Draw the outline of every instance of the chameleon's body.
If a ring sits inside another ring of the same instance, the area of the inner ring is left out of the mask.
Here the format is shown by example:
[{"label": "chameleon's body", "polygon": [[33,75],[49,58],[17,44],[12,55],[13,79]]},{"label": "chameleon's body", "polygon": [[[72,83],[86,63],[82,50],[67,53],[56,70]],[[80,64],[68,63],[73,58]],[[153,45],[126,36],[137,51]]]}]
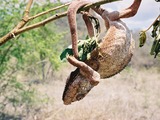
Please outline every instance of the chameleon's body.
[{"label": "chameleon's body", "polygon": [[[91,53],[91,58],[85,63],[90,66],[100,74],[101,78],[106,78],[114,75],[119,72],[129,63],[131,58],[133,54],[134,45],[134,41],[132,38],[131,32],[130,31],[125,24],[120,20],[116,21],[109,21],[109,28],[106,35],[104,37],[98,48]],[[95,68],[93,67],[96,66]]]},{"label": "chameleon's body", "polygon": [[[87,4],[86,0],[77,0],[77,2],[73,2],[69,8],[68,15],[69,23],[71,32],[72,40],[72,45],[74,56],[75,57],[70,57],[70,56],[67,58],[70,63],[75,66],[79,68],[78,69],[71,73],[67,80],[66,86],[63,94],[63,98],[64,104],[70,104],[75,101],[79,100],[85,97],[86,94],[96,85],[97,85],[100,78],[106,78],[114,75],[124,69],[125,66],[129,63],[131,58],[133,54],[134,44],[130,30],[127,27],[120,19],[121,18],[126,18],[134,16],[137,12],[138,9],[141,2],[141,0],[134,0],[134,3],[128,8],[120,12],[116,11],[110,13],[100,8],[92,8],[96,12],[104,19],[106,28],[107,28],[107,32],[97,48],[91,52],[91,56],[90,59],[84,62],[81,62],[74,58],[78,58],[78,49],[77,44],[78,36],[77,38],[76,17],[76,13],[79,8]],[[89,26],[88,29],[92,29]],[[89,30],[87,31],[91,31],[93,30]]]}]

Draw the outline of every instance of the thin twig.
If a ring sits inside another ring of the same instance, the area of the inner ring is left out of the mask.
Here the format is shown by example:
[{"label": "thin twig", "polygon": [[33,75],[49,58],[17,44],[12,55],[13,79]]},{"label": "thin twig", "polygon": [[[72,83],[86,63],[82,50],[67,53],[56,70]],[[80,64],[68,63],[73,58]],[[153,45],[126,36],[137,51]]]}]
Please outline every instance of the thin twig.
[{"label": "thin twig", "polygon": [[32,25],[27,26],[21,29],[17,30],[17,34],[19,34],[32,29],[37,28],[41,26],[45,26],[44,25],[55,20],[63,17],[67,15],[67,12],[64,12],[60,14],[57,14],[49,18],[45,19],[45,20]]},{"label": "thin twig", "polygon": [[68,3],[64,4],[60,6],[58,6],[49,10],[39,13],[37,15],[29,17],[29,20],[31,20],[43,15],[47,14],[51,12],[59,9],[69,5],[71,3]]},{"label": "thin twig", "polygon": [[160,17],[160,15],[158,15],[158,16],[150,26],[145,30],[143,31],[145,32],[149,30],[153,25]]},{"label": "thin twig", "polygon": [[100,1],[89,4],[85,6],[81,9],[80,8],[80,12],[82,10],[86,10],[94,6],[99,6],[104,4],[118,1],[123,1],[121,0],[100,0]]}]

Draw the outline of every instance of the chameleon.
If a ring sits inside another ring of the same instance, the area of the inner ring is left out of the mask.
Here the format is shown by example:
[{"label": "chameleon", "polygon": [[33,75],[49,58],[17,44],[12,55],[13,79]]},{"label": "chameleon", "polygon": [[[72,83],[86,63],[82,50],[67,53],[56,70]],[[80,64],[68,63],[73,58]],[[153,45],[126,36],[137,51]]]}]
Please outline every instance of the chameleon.
[{"label": "chameleon", "polygon": [[[103,20],[107,30],[104,36],[98,46],[92,51],[89,59],[83,62],[78,60],[78,51],[77,42],[78,38],[77,31],[76,18],[76,14],[79,8],[83,7],[85,5],[90,3],[90,1],[84,0],[76,0],[71,3],[71,4],[68,9],[68,19],[70,27],[72,42],[73,56],[68,56],[67,59],[70,64],[77,67],[77,69],[71,73],[67,79],[66,85],[63,94],[63,100],[65,105],[71,104],[73,102],[78,101],[84,98],[92,88],[98,84],[101,78],[107,78],[112,76],[118,73],[124,69],[128,64],[133,56],[133,52],[135,47],[134,41],[132,37],[132,35],[129,29],[124,22],[119,19],[123,18],[127,18],[132,17],[136,14],[138,10],[142,0],[134,0],[134,1],[131,6],[123,10],[119,11],[108,12],[107,10],[101,8],[100,6],[96,7],[92,7],[93,10],[102,17]],[[92,29],[91,27],[87,27],[87,29]]]}]

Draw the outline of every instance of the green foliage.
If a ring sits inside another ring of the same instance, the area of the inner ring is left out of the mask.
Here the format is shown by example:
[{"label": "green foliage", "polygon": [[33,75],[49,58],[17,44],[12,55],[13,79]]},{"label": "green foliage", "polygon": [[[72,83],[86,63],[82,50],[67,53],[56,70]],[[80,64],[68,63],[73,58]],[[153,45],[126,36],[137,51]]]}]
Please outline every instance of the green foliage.
[{"label": "green foliage", "polygon": [[145,31],[141,31],[140,34],[139,43],[139,47],[141,47],[145,44],[146,40],[146,35]]},{"label": "green foliage", "polygon": [[22,105],[27,107],[28,106],[32,104],[33,104],[36,99],[35,93],[34,95],[35,90],[30,88],[26,85],[21,82],[17,81],[15,76],[13,75],[15,74],[8,73],[4,73],[6,74],[1,74],[0,85],[0,105],[1,107],[0,112],[3,112],[7,109],[4,107],[9,106],[10,106],[10,108],[14,107],[16,109],[18,107],[22,106]]},{"label": "green foliage", "polygon": [[[154,55],[155,59],[160,52],[160,20],[159,15],[157,19],[153,24],[152,27],[153,27],[152,34],[151,35],[154,40],[151,48],[150,54],[153,55]],[[146,33],[144,33],[148,30],[144,31],[141,31],[140,34],[139,43],[140,41],[139,46],[140,47],[141,47],[145,44],[146,40]]]},{"label": "green foliage", "polygon": [[65,49],[63,50],[60,56],[61,61],[62,60],[68,56],[66,55],[73,55],[72,46],[71,44],[70,46],[69,46]]},{"label": "green foliage", "polygon": [[[98,19],[93,16],[89,16],[89,18],[94,25],[94,29],[96,33],[95,37],[89,38],[88,34],[85,39],[86,40],[79,40],[77,44],[78,44],[78,48],[79,58],[77,58],[81,61],[84,61],[88,59],[90,56],[91,51],[95,49],[98,45],[97,40],[98,42],[97,37],[98,35],[99,37],[100,29],[100,24]],[[64,49],[60,56],[61,61],[62,60],[68,56],[66,55],[73,55],[72,46],[71,44],[70,46],[67,47],[69,48]]]},{"label": "green foliage", "polygon": [[23,11],[25,8],[26,3],[25,0],[22,0],[22,2],[19,2],[19,0],[3,0],[3,1],[1,0],[0,11],[0,36],[2,36],[10,31],[18,22],[19,20],[20,22],[23,12]]},{"label": "green foliage", "polygon": [[[97,42],[97,38],[96,37],[92,37],[94,38],[90,38],[85,40],[80,40],[78,41],[78,45],[79,59],[80,61],[84,61],[88,59],[86,58],[89,58],[89,56],[92,50],[93,50],[98,46]],[[72,46],[71,45],[63,51],[60,56],[60,58],[62,61],[65,57],[66,58],[67,55],[73,55]]]},{"label": "green foliage", "polygon": [[[8,113],[6,107],[15,108],[15,113],[17,108],[23,107],[23,110],[26,110],[26,115],[28,112],[27,110],[31,108],[33,104],[40,100],[36,94],[36,92],[33,88],[23,81],[18,80],[16,76],[22,73],[26,75],[30,74],[34,75],[35,71],[37,74],[37,79],[42,79],[43,77],[45,66],[44,61],[46,61],[50,64],[52,69],[57,69],[60,65],[59,55],[62,48],[61,43],[60,45],[63,34],[62,33],[56,34],[56,27],[53,23],[49,23],[51,24],[42,27],[22,34],[4,44],[0,48],[0,113],[4,112]],[[26,1],[24,0],[18,1],[20,0],[5,0],[1,1],[0,12],[0,38],[14,28],[15,26],[21,19],[26,6]],[[34,15],[37,13],[44,11],[55,6],[61,3],[55,3],[57,4],[50,3],[50,0],[46,0],[48,1],[43,3],[41,2],[34,2],[31,10],[31,14]],[[42,16],[41,18],[37,18],[33,21],[28,24],[32,24],[35,23],[55,14],[55,12],[53,12],[48,15]]]},{"label": "green foliage", "polygon": [[156,57],[160,51],[160,19],[156,21],[153,25],[152,36],[154,39],[151,50],[151,55],[154,55],[155,59]]}]

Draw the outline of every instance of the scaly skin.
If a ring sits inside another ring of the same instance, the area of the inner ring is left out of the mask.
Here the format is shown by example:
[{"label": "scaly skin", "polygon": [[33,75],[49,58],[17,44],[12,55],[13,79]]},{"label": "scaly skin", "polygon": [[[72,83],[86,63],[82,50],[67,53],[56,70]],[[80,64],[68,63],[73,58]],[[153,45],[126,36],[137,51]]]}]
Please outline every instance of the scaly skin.
[{"label": "scaly skin", "polygon": [[[110,13],[100,8],[92,8],[104,19],[106,28],[108,29],[102,41],[96,49],[92,51],[90,59],[84,62],[80,62],[73,57],[68,56],[68,61],[73,65],[81,69],[73,73],[75,74],[71,74],[68,79],[67,86],[69,86],[65,89],[63,97],[66,98],[62,100],[64,100],[64,104],[70,104],[75,101],[79,100],[85,97],[85,96],[94,86],[93,81],[98,79],[93,77],[95,72],[97,71],[100,75],[101,78],[105,78],[110,77],[120,72],[129,63],[131,58],[133,54],[134,44],[130,30],[127,27],[120,19],[121,18],[126,18],[134,16],[137,12],[139,7],[142,0],[134,0],[133,4],[128,8],[120,12],[116,11]],[[78,57],[77,44],[77,40],[76,21],[74,21],[72,26],[72,18],[70,22],[69,20],[72,37],[72,42],[74,54],[75,57]],[[72,9],[73,10],[70,10],[75,12],[70,13],[70,15],[74,14],[74,16],[76,12]],[[84,82],[87,86],[83,86]],[[89,78],[95,78],[91,80]],[[95,76],[97,75],[99,74],[95,74]]]},{"label": "scaly skin", "polygon": [[89,37],[91,38],[94,37],[94,31],[92,23],[89,18],[90,14],[89,16],[88,12],[82,12],[83,16],[83,19],[86,25]]},{"label": "scaly skin", "polygon": [[[77,10],[81,7],[89,3],[91,3],[87,0],[76,0],[71,3],[68,9],[68,13],[67,15],[71,33],[72,45],[72,46],[74,57],[68,56],[67,60],[73,65],[79,68],[75,70],[75,71],[71,73],[69,77],[67,78],[66,85],[64,90],[62,99],[63,99],[65,105],[72,104],[70,103],[81,99],[84,98],[87,93],[95,86],[99,83],[100,76],[98,72],[95,71],[85,63],[81,61],[79,61],[75,58],[78,58],[78,48],[77,44],[78,40],[77,30],[76,17]],[[85,23],[88,31],[89,37],[93,37],[94,36],[94,32],[92,24],[89,18],[88,12],[82,12]]]},{"label": "scaly skin", "polygon": [[[134,0],[133,4],[128,8],[119,12],[117,11],[112,12],[110,13],[107,11],[103,9],[99,8],[92,8],[104,19],[107,29],[108,29],[106,34],[103,39],[98,48],[92,52],[91,57],[86,63],[88,65],[98,72],[100,74],[101,78],[107,78],[112,76],[118,73],[125,68],[125,67],[130,61],[133,54],[134,46],[134,41],[132,38],[131,32],[125,24],[125,23],[120,20],[120,18],[128,18],[134,16],[137,12],[139,7],[142,0]],[[93,67],[96,66],[96,68]]]}]

